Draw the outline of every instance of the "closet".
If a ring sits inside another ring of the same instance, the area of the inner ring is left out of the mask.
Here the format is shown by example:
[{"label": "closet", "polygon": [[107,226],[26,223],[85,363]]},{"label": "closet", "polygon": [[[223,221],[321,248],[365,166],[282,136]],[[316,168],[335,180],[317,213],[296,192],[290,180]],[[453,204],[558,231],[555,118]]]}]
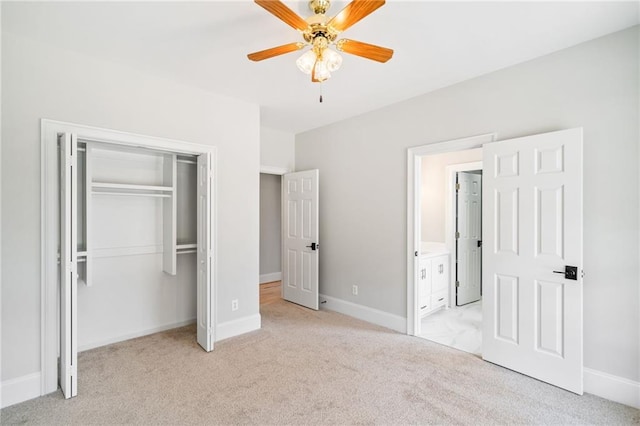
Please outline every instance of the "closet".
[{"label": "closet", "polygon": [[60,384],[67,398],[77,394],[77,352],[83,350],[191,323],[197,322],[197,341],[207,351],[213,350],[212,298],[213,198],[211,152],[192,153],[87,139],[72,133],[58,134],[60,185],[60,337]]}]

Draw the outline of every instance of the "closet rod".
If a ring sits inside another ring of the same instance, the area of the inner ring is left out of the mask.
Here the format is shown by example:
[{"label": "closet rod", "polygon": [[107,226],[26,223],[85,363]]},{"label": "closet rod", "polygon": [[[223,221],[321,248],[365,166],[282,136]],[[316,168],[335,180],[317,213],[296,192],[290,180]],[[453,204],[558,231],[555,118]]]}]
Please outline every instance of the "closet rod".
[{"label": "closet rod", "polygon": [[92,191],[91,193],[94,195],[104,195],[127,196],[137,196],[150,197],[165,198],[169,198],[173,196],[169,194],[140,193],[134,193],[114,192]]},{"label": "closet rod", "polygon": [[197,163],[196,161],[190,160],[180,159],[176,159],[177,163],[182,163],[196,165]]},{"label": "closet rod", "polygon": [[197,253],[197,250],[186,250],[182,251],[178,250],[177,253],[178,255],[183,254]]}]

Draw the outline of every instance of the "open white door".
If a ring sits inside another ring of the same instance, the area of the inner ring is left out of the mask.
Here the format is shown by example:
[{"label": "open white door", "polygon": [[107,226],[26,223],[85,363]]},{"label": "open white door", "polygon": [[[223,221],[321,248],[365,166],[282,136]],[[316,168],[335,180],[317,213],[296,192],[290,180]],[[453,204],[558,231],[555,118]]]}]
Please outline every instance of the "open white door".
[{"label": "open white door", "polygon": [[318,245],[319,175],[318,169],[284,174],[283,187],[283,294],[284,299],[318,311],[319,298],[318,271],[319,243]]},{"label": "open white door", "polygon": [[61,227],[60,236],[60,294],[61,302],[60,367],[60,386],[66,399],[77,396],[77,235],[77,140],[74,134],[61,134],[58,138],[60,150],[60,169],[61,177],[60,210]]},{"label": "open white door", "polygon": [[583,359],[582,220],[582,129],[572,129],[484,145],[483,270],[483,355],[484,359],[579,394],[583,394]]},{"label": "open white door", "polygon": [[457,212],[456,229],[456,305],[460,306],[480,300],[481,296],[481,246],[482,230],[481,226],[482,184],[482,175],[466,172],[457,172],[456,203]]},{"label": "open white door", "polygon": [[213,296],[212,275],[213,271],[212,258],[212,233],[213,229],[212,222],[212,166],[210,153],[198,155],[197,166],[197,342],[207,352],[213,350],[214,343],[212,309],[213,303]]}]

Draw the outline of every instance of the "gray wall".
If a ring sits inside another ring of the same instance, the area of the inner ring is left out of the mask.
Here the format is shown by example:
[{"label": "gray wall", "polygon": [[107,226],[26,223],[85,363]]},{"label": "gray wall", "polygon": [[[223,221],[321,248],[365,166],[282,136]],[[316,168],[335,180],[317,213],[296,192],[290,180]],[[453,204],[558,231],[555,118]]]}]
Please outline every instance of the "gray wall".
[{"label": "gray wall", "polygon": [[[319,168],[321,176],[320,223],[322,250],[320,291],[324,294],[402,316],[406,315],[406,200],[407,147],[494,132],[502,139],[578,127],[584,127],[584,257],[585,265],[584,294],[585,366],[636,381],[640,378],[639,369],[640,302],[639,293],[639,223],[638,26],[630,29],[390,106],[349,120],[301,134],[296,137],[296,169],[301,170]],[[359,296],[351,296],[351,284],[359,284]]]},{"label": "gray wall", "polygon": [[272,273],[281,272],[281,176],[269,174],[260,174],[260,275]]},{"label": "gray wall", "polygon": [[[216,267],[217,289],[216,316],[218,323],[258,315],[259,209],[260,118],[258,105],[235,100],[151,75],[123,66],[41,44],[5,31],[2,35],[2,111],[3,115],[2,142],[2,322],[2,381],[40,372],[40,224],[41,216],[40,193],[40,119],[45,118],[217,146],[217,263]],[[3,3],[2,20],[16,19],[10,11],[21,5]],[[239,299],[239,310],[231,312],[231,299]]]}]

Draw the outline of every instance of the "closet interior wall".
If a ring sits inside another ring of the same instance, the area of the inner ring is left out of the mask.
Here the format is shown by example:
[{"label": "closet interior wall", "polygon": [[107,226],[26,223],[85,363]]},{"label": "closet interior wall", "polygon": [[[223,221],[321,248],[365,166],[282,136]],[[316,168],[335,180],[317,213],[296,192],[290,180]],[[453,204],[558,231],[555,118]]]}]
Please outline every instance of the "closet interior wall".
[{"label": "closet interior wall", "polygon": [[79,141],[78,148],[78,291],[78,350],[80,351],[195,322],[196,316],[196,247],[197,233],[196,210],[197,174],[196,157],[185,157],[174,154],[101,143]]}]

